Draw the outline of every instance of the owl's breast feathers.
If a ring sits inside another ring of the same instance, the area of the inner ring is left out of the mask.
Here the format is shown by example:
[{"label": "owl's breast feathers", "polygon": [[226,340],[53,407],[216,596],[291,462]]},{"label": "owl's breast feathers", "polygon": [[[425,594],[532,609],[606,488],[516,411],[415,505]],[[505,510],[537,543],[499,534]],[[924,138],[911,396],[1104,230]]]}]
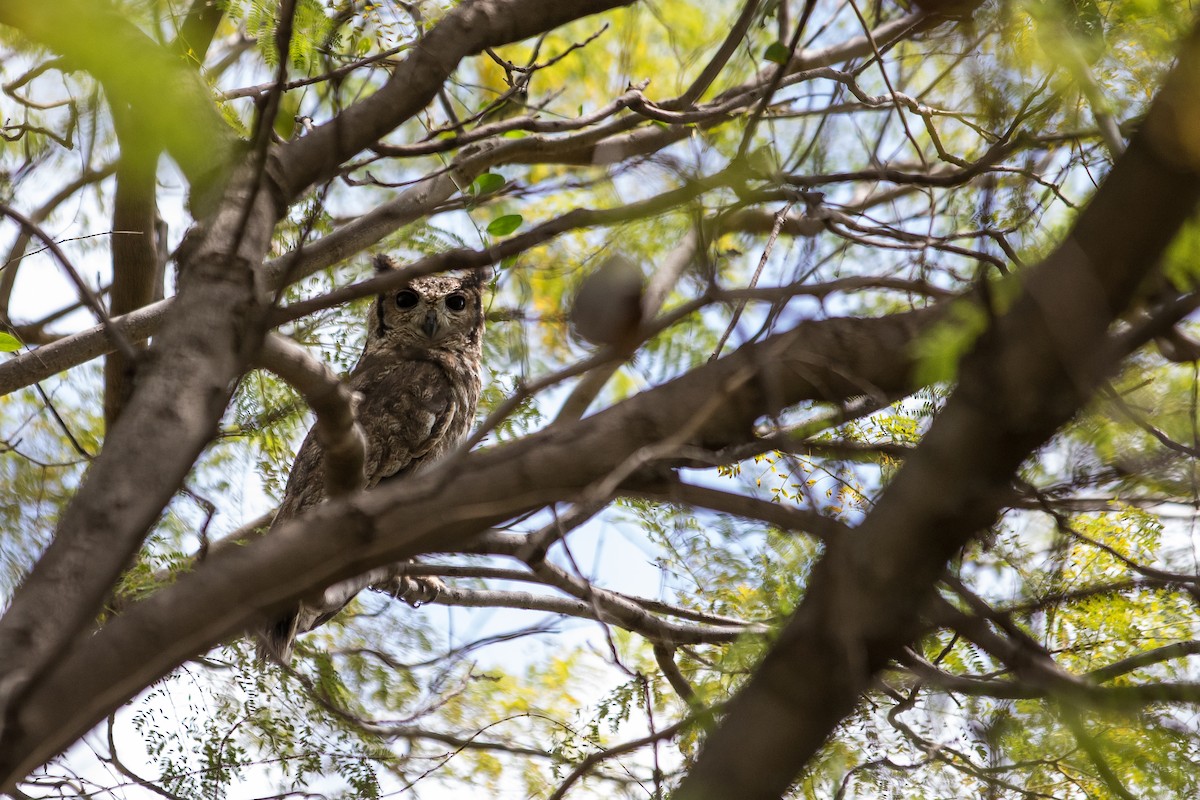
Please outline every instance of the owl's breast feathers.
[{"label": "owl's breast feathers", "polygon": [[[381,479],[412,471],[454,449],[469,432],[481,390],[480,376],[474,362],[457,353],[428,350],[405,354],[405,360],[363,357],[349,379],[350,388],[362,395],[356,414],[367,441],[366,488],[374,487]],[[300,514],[324,499],[324,459],[315,432],[310,431],[297,454],[275,524]]]},{"label": "owl's breast feathers", "polygon": [[431,349],[404,353],[402,360],[364,358],[350,377],[349,387],[363,396],[357,414],[368,444],[366,471],[368,488],[375,486],[381,479],[413,471],[453,450],[470,430],[481,389],[480,376],[475,362],[456,352]]}]

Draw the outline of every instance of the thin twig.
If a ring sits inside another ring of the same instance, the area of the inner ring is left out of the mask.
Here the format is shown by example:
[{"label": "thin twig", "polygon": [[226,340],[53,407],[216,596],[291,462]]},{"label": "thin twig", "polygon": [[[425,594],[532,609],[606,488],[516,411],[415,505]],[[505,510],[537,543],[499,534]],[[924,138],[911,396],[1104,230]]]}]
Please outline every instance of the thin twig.
[{"label": "thin twig", "polygon": [[[762,273],[785,220],[794,204],[790,201],[775,216],[775,221],[759,262],[747,288],[754,289]],[[710,362],[718,358],[726,342],[738,323],[748,301],[743,299],[738,304],[730,321],[709,358]]]},{"label": "thin twig", "polygon": [[118,351],[132,363],[137,357],[137,353],[129,341],[114,324],[97,296],[85,282],[53,237],[33,221],[7,204],[0,203],[0,213],[12,219],[33,236],[41,239],[74,284],[82,300],[89,308],[104,327],[107,334]]}]

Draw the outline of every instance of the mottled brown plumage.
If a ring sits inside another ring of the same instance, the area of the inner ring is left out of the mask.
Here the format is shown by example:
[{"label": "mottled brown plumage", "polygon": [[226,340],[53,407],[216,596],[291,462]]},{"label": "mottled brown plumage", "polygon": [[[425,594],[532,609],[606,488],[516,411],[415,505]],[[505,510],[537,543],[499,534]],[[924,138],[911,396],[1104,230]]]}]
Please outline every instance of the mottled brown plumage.
[{"label": "mottled brown plumage", "polygon": [[[409,474],[451,452],[464,438],[471,427],[481,388],[479,373],[483,327],[482,273],[418,277],[403,288],[378,296],[370,311],[365,349],[347,381],[360,398],[355,414],[368,443],[365,462],[366,488],[372,488],[382,480]],[[305,603],[267,628],[262,635],[260,655],[289,662],[295,636],[320,625],[338,612],[358,589],[345,592],[329,591],[320,602]],[[273,528],[324,500],[324,459],[315,432],[310,431],[297,454]],[[436,581],[415,581],[416,600],[436,594]],[[392,260],[380,255],[375,262],[379,270],[395,269]]]}]

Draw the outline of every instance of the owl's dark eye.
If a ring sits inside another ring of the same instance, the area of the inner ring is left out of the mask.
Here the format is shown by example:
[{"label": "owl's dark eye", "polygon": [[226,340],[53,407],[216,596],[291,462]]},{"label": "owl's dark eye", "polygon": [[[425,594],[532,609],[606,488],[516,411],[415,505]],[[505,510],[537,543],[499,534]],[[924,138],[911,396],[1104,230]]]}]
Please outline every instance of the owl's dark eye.
[{"label": "owl's dark eye", "polygon": [[406,309],[414,307],[418,302],[419,298],[415,293],[409,290],[403,290],[396,295],[396,305],[402,309]]},{"label": "owl's dark eye", "polygon": [[446,297],[445,302],[446,307],[452,311],[462,311],[466,306],[467,301],[465,296],[461,294],[453,294]]}]

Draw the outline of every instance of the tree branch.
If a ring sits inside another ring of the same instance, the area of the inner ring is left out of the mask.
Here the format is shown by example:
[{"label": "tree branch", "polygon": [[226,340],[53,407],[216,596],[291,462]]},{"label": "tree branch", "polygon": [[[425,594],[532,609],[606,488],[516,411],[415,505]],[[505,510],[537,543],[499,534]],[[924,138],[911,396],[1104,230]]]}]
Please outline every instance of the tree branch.
[{"label": "tree branch", "polygon": [[[142,119],[146,137],[171,154],[195,188],[218,188],[234,149],[234,135],[210,100],[206,88],[195,73],[171,50],[159,46],[103,0],[64,0],[52,8],[23,3],[0,5],[0,24],[8,25],[61,53],[72,68],[87,70],[103,84],[111,104],[145,110],[172,107],[172,113],[146,113]],[[188,124],[177,124],[183,118]]]},{"label": "tree branch", "polygon": [[807,397],[825,400],[862,394],[866,385],[896,391],[910,386],[911,362],[895,355],[938,315],[936,311],[917,311],[878,319],[834,319],[800,324],[796,329],[749,347],[584,420],[456,460],[452,475],[435,471],[326,504],[243,547],[214,552],[193,571],[110,622],[98,633],[78,641],[33,688],[18,710],[14,735],[0,757],[6,786],[58,751],[129,696],[192,655],[286,607],[311,590],[423,552],[451,552],[494,523],[549,502],[569,497],[608,475],[646,444],[666,440],[734,376],[749,372],[757,377],[737,384],[691,436],[692,444],[714,450],[752,435],[753,421]]},{"label": "tree branch", "polygon": [[379,91],[353,105],[310,134],[282,146],[278,154],[283,187],[288,196],[297,196],[312,183],[332,176],[343,162],[374,143],[430,103],[462,58],[482,52],[486,48],[516,42],[592,14],[629,4],[635,0],[476,0],[456,6],[420,40]]},{"label": "tree branch", "polygon": [[276,374],[299,392],[316,415],[315,429],[324,461],[325,495],[330,498],[342,496],[362,489],[365,484],[366,438],[355,417],[354,409],[356,402],[353,392],[326,366],[312,357],[296,343],[276,334],[268,334],[257,358],[258,365]]},{"label": "tree branch", "polygon": [[682,800],[736,795],[751,800],[779,797],[867,688],[877,672],[920,632],[920,614],[947,562],[976,532],[987,528],[1011,492],[1009,485],[1019,464],[1078,410],[1113,364],[1106,333],[1192,210],[1200,193],[1200,160],[1181,120],[1200,110],[1200,35],[1193,34],[1139,134],[1080,217],[1067,239],[1026,278],[1022,294],[1006,314],[997,318],[960,365],[959,387],[855,535],[833,542],[813,572],[807,593],[794,617],[705,746],[675,795]]}]

